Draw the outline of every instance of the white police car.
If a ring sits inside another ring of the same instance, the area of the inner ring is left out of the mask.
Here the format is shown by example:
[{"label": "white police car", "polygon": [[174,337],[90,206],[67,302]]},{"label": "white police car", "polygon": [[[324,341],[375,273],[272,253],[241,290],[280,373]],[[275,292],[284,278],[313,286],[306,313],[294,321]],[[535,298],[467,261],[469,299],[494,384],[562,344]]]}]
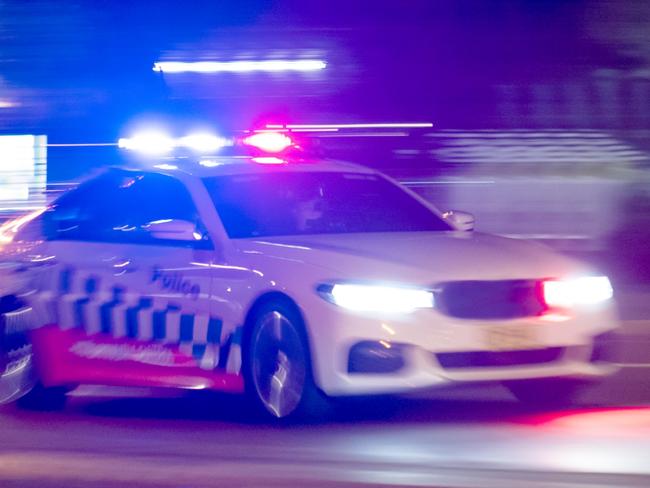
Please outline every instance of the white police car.
[{"label": "white police car", "polygon": [[323,393],[329,397],[403,392],[449,384],[480,381],[504,381],[520,398],[544,400],[544,394],[557,398],[569,380],[598,378],[612,371],[596,340],[617,326],[610,281],[581,264],[555,254],[536,244],[472,232],[468,214],[439,212],[420,197],[373,170],[346,163],[302,160],[290,162],[274,157],[211,158],[188,169],[165,164],[151,169],[107,169],[92,177],[42,211],[6,226],[2,261],[4,400],[14,399],[36,384],[24,401],[40,402],[61,399],[66,390],[80,384],[152,386],[246,392],[261,409],[278,418],[309,408]]}]

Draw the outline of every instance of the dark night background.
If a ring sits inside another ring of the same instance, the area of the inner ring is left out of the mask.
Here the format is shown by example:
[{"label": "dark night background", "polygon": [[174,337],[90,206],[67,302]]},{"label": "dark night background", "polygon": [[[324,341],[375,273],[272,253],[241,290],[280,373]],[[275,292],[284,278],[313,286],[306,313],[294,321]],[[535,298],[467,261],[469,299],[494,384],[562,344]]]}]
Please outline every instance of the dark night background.
[{"label": "dark night background", "polygon": [[[64,412],[25,412],[6,405],[0,412],[0,483],[1,487],[231,486],[542,486],[547,487],[650,486],[650,368],[650,0],[0,0],[0,135],[37,134],[48,138],[18,138],[29,146],[20,154],[9,138],[0,139],[0,221],[42,207],[92,169],[119,162],[124,155],[113,145],[145,121],[161,121],[178,136],[200,122],[223,134],[268,123],[326,123],[432,122],[431,129],[358,131],[310,135],[325,155],[377,167],[445,210],[464,210],[476,215],[476,230],[540,242],[586,261],[611,278],[622,328],[609,336],[621,359],[621,371],[585,392],[572,406],[521,405],[500,385],[468,385],[467,390],[441,390],[429,397],[357,399],[323,423],[264,425],[247,417],[248,409],[236,398],[189,396],[178,397],[151,391],[92,388],[76,390]],[[151,69],[157,61],[300,59],[325,59],[327,69],[311,73],[161,74]],[[10,324],[6,313],[0,319],[0,333]],[[41,265],[54,256],[33,256]]]},{"label": "dark night background", "polygon": [[[624,246],[636,253],[645,248],[650,206],[650,2],[641,0],[505,1],[394,0],[256,1],[159,0],[155,2],[95,1],[0,0],[0,134],[45,133],[50,144],[114,143],[140,121],[161,120],[173,128],[203,123],[223,132],[274,123],[433,122],[433,131],[403,137],[321,139],[328,154],[377,167],[402,180],[425,180],[419,190],[442,207],[465,208],[477,214],[480,230],[523,236],[579,237],[576,242],[599,242],[595,247]],[[296,59],[324,59],[328,68],[313,73],[163,74],[153,71],[153,62],[181,60]],[[114,147],[48,147],[48,183],[73,181],[91,169],[120,160]],[[449,178],[472,182],[479,176],[497,183],[489,186],[447,185]]]},{"label": "dark night background", "polygon": [[[46,131],[52,141],[81,142],[112,140],[131,117],[149,111],[205,117],[223,126],[246,127],[265,115],[295,121],[355,121],[432,120],[440,128],[511,128],[516,127],[648,129],[650,50],[646,41],[650,7],[645,1],[439,1],[421,0],[360,2],[356,1],[159,1],[155,2],[93,1],[0,1],[0,98],[11,100],[16,106],[0,110],[2,131]],[[327,60],[329,68],[315,75],[218,75],[162,77],[150,69],[156,60],[234,59],[278,57],[279,53],[291,58],[310,56]]]}]

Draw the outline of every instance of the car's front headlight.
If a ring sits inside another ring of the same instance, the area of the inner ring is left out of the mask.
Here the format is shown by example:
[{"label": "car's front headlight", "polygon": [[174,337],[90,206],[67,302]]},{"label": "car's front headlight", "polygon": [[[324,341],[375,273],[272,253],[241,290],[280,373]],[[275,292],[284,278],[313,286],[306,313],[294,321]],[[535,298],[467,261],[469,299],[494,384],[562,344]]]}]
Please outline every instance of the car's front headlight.
[{"label": "car's front headlight", "polygon": [[422,308],[434,308],[434,297],[432,292],[426,289],[368,284],[339,283],[319,286],[318,290],[319,294],[329,301],[344,308],[357,311],[395,313],[406,313]]},{"label": "car's front headlight", "polygon": [[609,279],[605,276],[589,276],[560,280],[545,280],[542,285],[544,302],[550,307],[569,308],[575,306],[593,305],[607,301],[613,297],[613,289]]}]

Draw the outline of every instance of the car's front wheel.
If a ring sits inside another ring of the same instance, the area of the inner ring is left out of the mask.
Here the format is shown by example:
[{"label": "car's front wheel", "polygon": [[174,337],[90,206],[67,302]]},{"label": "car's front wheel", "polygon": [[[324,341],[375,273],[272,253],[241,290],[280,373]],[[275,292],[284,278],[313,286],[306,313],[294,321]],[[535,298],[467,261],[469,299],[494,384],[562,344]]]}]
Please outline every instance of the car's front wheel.
[{"label": "car's front wheel", "polygon": [[248,332],[244,352],[244,371],[248,396],[260,411],[275,418],[282,418],[304,414],[315,414],[316,405],[325,401],[313,382],[308,345],[304,325],[298,312],[290,305],[278,302],[262,305],[254,314]]}]

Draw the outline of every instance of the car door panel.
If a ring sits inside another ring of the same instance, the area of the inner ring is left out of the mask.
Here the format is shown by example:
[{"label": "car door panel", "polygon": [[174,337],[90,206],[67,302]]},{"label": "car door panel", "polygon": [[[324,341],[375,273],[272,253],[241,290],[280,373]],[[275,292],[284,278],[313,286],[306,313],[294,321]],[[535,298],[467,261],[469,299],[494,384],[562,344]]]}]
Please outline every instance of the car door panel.
[{"label": "car door panel", "polygon": [[[241,378],[224,380],[224,370],[228,363],[227,355],[234,357],[239,355],[223,336],[223,320],[212,312],[212,268],[213,252],[204,245],[198,246],[180,242],[157,242],[141,232],[142,222],[121,224],[105,209],[110,219],[109,228],[87,236],[81,231],[52,239],[46,244],[47,252],[56,262],[46,279],[40,279],[40,310],[47,310],[39,328],[34,333],[40,345],[58,344],[58,353],[41,349],[41,355],[55,356],[48,366],[58,365],[59,375],[48,373],[51,382],[100,380],[119,383],[127,377],[132,384],[137,377],[142,384],[160,383],[164,377],[166,384],[177,382],[184,387],[205,387],[230,385],[235,389],[242,389]],[[142,176],[128,176],[117,179],[134,178],[133,190],[143,181]],[[148,218],[160,218],[155,205],[148,205],[155,210]],[[152,373],[151,367],[170,369]],[[92,224],[100,225],[101,217],[90,216],[98,221]],[[153,375],[149,378],[143,367]],[[143,198],[134,191],[133,197]],[[61,335],[56,341],[53,334]]]}]

